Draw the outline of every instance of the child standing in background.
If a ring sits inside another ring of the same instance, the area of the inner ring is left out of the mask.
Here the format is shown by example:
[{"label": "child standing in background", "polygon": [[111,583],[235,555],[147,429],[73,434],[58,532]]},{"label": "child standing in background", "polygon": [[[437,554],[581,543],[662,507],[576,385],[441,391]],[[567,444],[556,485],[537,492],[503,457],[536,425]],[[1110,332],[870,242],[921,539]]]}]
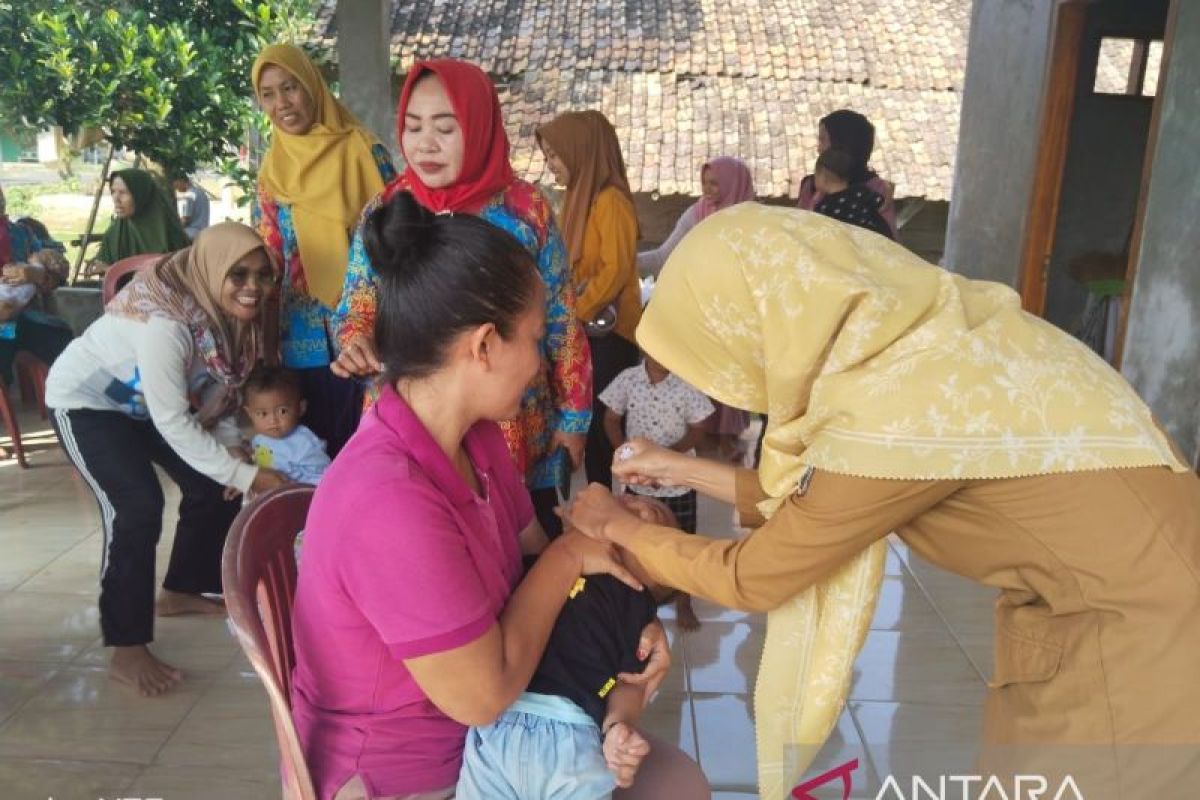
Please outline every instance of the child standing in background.
[{"label": "child standing in background", "polygon": [[[707,397],[672,374],[650,356],[643,353],[643,364],[623,370],[598,397],[606,408],[604,422],[605,432],[615,450],[629,438],[643,437],[661,446],[691,455],[706,436],[704,421],[716,410]],[[695,491],[677,487],[630,486],[626,492],[658,498],[673,512],[680,528],[689,533],[696,532],[697,496]],[[691,631],[700,627],[688,594],[679,593],[676,600],[677,621],[681,629]]]},{"label": "child standing in background", "polygon": [[289,480],[316,485],[330,463],[323,441],[299,421],[305,412],[305,402],[302,398],[300,380],[296,373],[278,367],[259,367],[248,377],[244,386],[245,410],[255,431],[251,444],[255,463],[282,472]]}]

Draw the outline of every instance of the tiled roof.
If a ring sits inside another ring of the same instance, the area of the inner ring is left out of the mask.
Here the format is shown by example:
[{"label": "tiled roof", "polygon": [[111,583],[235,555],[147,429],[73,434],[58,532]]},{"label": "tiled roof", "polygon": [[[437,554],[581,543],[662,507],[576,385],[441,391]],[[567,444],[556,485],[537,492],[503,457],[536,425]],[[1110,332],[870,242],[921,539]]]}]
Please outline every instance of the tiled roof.
[{"label": "tiled roof", "polygon": [[[397,3],[392,18],[392,47],[402,73],[418,58],[459,57],[480,64],[498,83],[517,170],[532,180],[540,180],[545,166],[532,135],[538,125],[565,111],[596,107],[611,118],[623,143],[634,191],[697,194],[699,166],[717,155],[736,155],[750,163],[761,196],[794,195],[815,158],[817,118],[846,106],[866,114],[877,128],[874,168],[897,185],[897,195],[947,199],[951,185],[971,0],[671,0],[429,0]],[[332,0],[325,0],[320,31],[325,38],[336,36]]]}]

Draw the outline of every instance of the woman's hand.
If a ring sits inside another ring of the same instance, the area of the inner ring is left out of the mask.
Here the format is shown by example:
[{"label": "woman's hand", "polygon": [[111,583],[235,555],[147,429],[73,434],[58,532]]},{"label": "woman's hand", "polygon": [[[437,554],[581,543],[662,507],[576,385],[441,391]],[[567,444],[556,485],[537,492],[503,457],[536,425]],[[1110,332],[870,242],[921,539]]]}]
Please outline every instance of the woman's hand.
[{"label": "woman's hand", "polygon": [[250,488],[256,493],[263,492],[285,485],[290,481],[281,473],[269,468],[263,467],[259,467]]},{"label": "woman's hand", "polygon": [[560,515],[568,526],[593,539],[614,542],[614,532],[623,523],[636,525],[641,521],[638,513],[632,511],[612,494],[608,489],[598,484],[591,484],[578,493],[575,499],[559,510]]},{"label": "woman's hand", "polygon": [[625,484],[656,487],[675,485],[676,478],[673,468],[681,458],[688,458],[679,453],[655,444],[643,438],[637,438],[628,441],[618,449],[614,455],[612,470],[614,475]]},{"label": "woman's hand", "polygon": [[253,464],[253,452],[247,443],[242,444],[226,446],[226,449],[230,456],[244,463]]},{"label": "woman's hand", "polygon": [[618,550],[615,546],[586,537],[577,531],[567,531],[551,543],[551,547],[565,547],[571,556],[578,560],[580,575],[609,574],[634,589],[640,591],[645,587],[632,575],[622,562]]},{"label": "woman's hand", "polygon": [[554,431],[549,450],[551,452],[560,447],[564,448],[568,454],[573,472],[578,470],[583,462],[586,439],[586,434],[580,433],[568,433],[560,431]]},{"label": "woman's hand", "polygon": [[620,673],[617,678],[622,682],[643,687],[644,697],[647,704],[653,699],[669,671],[672,662],[668,638],[661,622],[656,619],[643,628],[640,638],[637,653],[638,660],[649,660],[641,673]]},{"label": "woman's hand", "polygon": [[374,341],[365,336],[355,336],[342,349],[337,358],[330,366],[331,370],[339,377],[346,378],[368,377],[382,372],[383,366],[378,357]]}]

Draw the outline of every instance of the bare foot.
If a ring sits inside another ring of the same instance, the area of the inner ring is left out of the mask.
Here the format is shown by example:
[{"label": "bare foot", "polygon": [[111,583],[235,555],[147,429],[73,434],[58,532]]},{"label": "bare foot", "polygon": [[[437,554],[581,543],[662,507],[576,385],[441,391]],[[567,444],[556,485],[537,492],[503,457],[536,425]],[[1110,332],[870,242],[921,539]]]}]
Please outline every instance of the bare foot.
[{"label": "bare foot", "polygon": [[114,647],[110,667],[110,678],[135,688],[144,696],[157,696],[170,690],[182,681],[183,675],[181,671],[161,661],[153,655],[145,645]]},{"label": "bare foot", "polygon": [[158,615],[164,617],[195,614],[216,615],[226,615],[226,609],[223,601],[206,598],[202,595],[177,592],[162,589],[156,604],[156,611]]},{"label": "bare foot", "polygon": [[676,619],[678,627],[685,632],[693,632],[700,628],[701,624],[693,609],[690,596],[686,595],[681,595],[675,601]]}]

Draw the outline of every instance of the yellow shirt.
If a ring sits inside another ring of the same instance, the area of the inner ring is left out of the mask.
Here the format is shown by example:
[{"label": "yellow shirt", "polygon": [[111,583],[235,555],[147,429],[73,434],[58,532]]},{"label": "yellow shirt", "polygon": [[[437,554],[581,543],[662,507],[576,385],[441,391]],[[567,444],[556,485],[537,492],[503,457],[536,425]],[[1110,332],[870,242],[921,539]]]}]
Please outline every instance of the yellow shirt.
[{"label": "yellow shirt", "polygon": [[576,307],[580,320],[592,320],[608,305],[615,301],[617,305],[616,333],[632,342],[641,314],[640,291],[636,266],[636,245],[638,228],[635,210],[627,198],[615,188],[607,187],[597,195],[588,216],[582,252],[572,265],[572,278],[578,292]]}]

